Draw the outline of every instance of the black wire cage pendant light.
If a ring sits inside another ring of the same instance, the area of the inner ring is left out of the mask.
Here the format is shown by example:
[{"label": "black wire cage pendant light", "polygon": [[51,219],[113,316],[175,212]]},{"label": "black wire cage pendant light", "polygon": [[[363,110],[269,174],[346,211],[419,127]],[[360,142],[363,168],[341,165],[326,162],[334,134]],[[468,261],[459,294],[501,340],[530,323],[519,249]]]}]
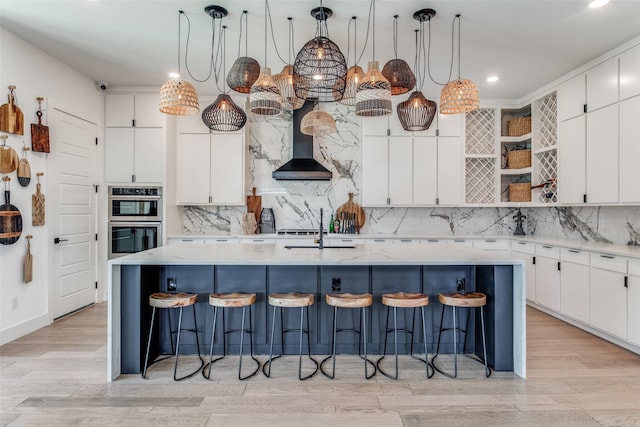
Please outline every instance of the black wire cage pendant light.
[{"label": "black wire cage pendant light", "polygon": [[[436,102],[427,99],[420,90],[415,90],[406,101],[400,103],[396,108],[399,120],[404,130],[411,131],[423,131],[429,129],[437,113],[437,106]],[[418,30],[416,30],[416,42],[415,71],[418,76],[419,84],[421,89],[424,83],[425,74],[424,70],[420,73],[421,63],[424,67],[424,59],[421,54],[421,49],[424,45],[423,22],[434,17],[436,13],[434,9],[423,9],[414,13],[414,19],[418,20],[421,24],[420,30],[420,45],[418,45]]]},{"label": "black wire cage pendant light", "polygon": [[[203,123],[210,129],[214,131],[225,132],[231,132],[239,130],[245,126],[247,119],[246,113],[232,100],[225,90],[218,96],[214,102],[204,109],[202,116]],[[223,26],[222,40],[223,46],[223,59],[222,63],[223,73],[225,68],[226,46],[225,40],[226,26]],[[222,80],[223,86],[225,83],[224,76]]]},{"label": "black wire cage pendant light", "polygon": [[339,101],[343,96],[346,85],[347,66],[345,58],[337,45],[328,38],[328,31],[326,21],[333,13],[330,9],[323,7],[321,2],[321,6],[312,10],[311,14],[317,21],[316,37],[306,43],[298,53],[293,66],[296,83],[295,91],[298,98],[313,98],[320,102],[330,102]]}]

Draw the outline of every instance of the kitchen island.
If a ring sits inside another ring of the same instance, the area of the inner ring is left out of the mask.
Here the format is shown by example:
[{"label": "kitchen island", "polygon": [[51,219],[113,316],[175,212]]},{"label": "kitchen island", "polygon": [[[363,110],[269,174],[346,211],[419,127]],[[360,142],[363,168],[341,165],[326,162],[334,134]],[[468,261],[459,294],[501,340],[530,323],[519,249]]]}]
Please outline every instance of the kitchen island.
[{"label": "kitchen island", "polygon": [[[211,313],[206,297],[209,292],[246,291],[258,294],[254,312],[255,345],[257,354],[266,354],[268,350],[268,327],[272,318],[267,303],[269,293],[296,291],[316,294],[316,301],[310,313],[312,353],[329,354],[331,311],[324,301],[324,294],[331,292],[372,292],[375,302],[368,320],[369,341],[374,352],[381,352],[386,316],[379,298],[383,293],[395,291],[423,292],[431,297],[427,312],[427,330],[430,352],[435,351],[435,341],[440,319],[441,307],[437,300],[438,293],[455,291],[458,282],[463,281],[466,291],[482,291],[488,294],[487,316],[488,348],[488,362],[495,370],[512,371],[523,378],[526,373],[525,284],[523,262],[512,258],[508,252],[498,251],[487,252],[472,248],[448,245],[394,244],[358,244],[351,248],[304,248],[288,249],[282,244],[212,244],[203,247],[179,244],[169,245],[109,261],[108,380],[116,379],[121,373],[139,373],[150,322],[150,311],[147,301],[149,293],[168,290],[168,279],[175,279],[178,291],[199,293],[200,298],[197,307],[201,350],[208,349],[211,329]],[[472,315],[466,349],[476,352],[475,344],[478,331],[476,319]],[[153,345],[152,354],[166,352],[170,347],[167,328],[161,325],[165,337]],[[346,336],[338,344],[338,351],[344,353],[356,352],[358,347],[351,344],[352,337]],[[191,354],[196,352],[195,341],[184,340],[185,347]],[[451,351],[452,338],[443,338],[443,352]],[[411,310],[405,310],[404,322],[411,322]],[[408,338],[402,344],[401,351],[408,352]],[[284,352],[298,352],[286,347]],[[231,352],[235,343],[230,340]]]}]

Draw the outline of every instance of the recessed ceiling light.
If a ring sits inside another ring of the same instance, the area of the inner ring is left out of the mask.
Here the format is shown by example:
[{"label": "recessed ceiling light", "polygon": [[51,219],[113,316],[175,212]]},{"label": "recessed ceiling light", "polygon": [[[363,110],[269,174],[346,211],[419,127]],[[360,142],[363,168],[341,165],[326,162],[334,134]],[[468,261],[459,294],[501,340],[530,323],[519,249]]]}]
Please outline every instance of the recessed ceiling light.
[{"label": "recessed ceiling light", "polygon": [[176,72],[170,72],[169,75],[170,78],[175,79],[179,78],[180,76],[180,74]]},{"label": "recessed ceiling light", "polygon": [[608,0],[592,0],[589,5],[590,8],[597,8],[601,7],[605,5],[610,1]]},{"label": "recessed ceiling light", "polygon": [[487,77],[486,81],[491,83],[496,82],[500,79],[499,78],[498,76],[491,76]]}]

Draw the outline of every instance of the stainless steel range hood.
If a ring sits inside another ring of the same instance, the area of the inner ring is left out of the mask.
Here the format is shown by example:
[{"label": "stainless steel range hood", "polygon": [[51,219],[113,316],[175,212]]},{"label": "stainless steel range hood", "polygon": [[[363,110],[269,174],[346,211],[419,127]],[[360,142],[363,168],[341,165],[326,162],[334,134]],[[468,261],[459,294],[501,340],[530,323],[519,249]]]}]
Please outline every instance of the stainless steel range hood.
[{"label": "stainless steel range hood", "polygon": [[277,180],[330,180],[333,173],[313,158],[313,136],[305,135],[300,132],[300,123],[305,114],[306,114],[314,109],[315,102],[308,99],[301,108],[293,111],[293,158],[279,168],[272,172],[272,177]]}]

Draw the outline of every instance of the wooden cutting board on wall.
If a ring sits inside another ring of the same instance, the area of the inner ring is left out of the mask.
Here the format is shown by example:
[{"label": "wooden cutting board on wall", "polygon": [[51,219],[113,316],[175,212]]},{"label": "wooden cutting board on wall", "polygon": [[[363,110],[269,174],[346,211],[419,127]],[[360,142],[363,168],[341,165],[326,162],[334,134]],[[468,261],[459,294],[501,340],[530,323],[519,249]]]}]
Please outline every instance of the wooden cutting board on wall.
[{"label": "wooden cutting board on wall", "polygon": [[261,196],[256,195],[256,187],[253,187],[251,195],[247,196],[247,212],[254,214],[256,219],[256,223],[259,223],[260,219],[260,215],[262,210],[262,203]]},{"label": "wooden cutting board on wall", "polygon": [[366,214],[363,208],[361,207],[355,202],[353,200],[354,193],[348,193],[349,197],[349,200],[337,209],[336,213],[339,217],[343,214],[347,214],[353,217],[355,224],[355,230],[357,234],[365,223],[366,219]]}]

